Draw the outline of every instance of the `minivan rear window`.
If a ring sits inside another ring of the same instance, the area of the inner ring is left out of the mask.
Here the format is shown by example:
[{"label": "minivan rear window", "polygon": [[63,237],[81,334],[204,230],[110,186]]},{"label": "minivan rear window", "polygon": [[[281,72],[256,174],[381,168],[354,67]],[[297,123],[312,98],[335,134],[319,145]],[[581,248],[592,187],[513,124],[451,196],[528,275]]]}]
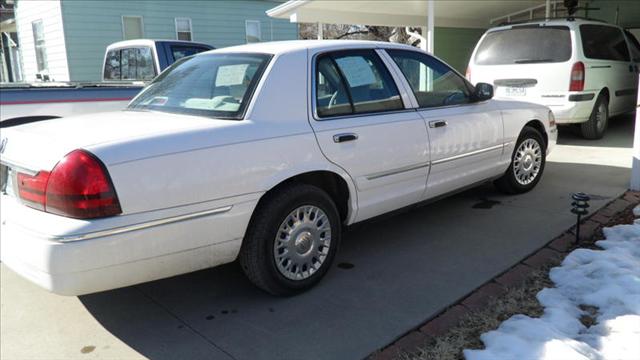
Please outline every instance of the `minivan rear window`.
[{"label": "minivan rear window", "polygon": [[522,26],[515,26],[510,29],[489,32],[483,39],[475,55],[475,63],[479,65],[496,65],[564,62],[569,60],[572,54],[571,37],[569,28],[565,26],[537,26],[526,25]]}]

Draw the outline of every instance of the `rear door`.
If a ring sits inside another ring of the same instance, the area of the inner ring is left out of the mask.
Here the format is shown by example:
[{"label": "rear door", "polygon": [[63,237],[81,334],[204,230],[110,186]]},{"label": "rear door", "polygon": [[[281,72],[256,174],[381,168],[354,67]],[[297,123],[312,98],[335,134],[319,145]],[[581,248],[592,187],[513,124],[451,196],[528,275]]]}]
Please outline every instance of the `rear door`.
[{"label": "rear door", "polygon": [[566,100],[565,95],[569,88],[570,76],[572,64],[572,34],[569,27],[561,25],[529,24],[525,25],[516,25],[491,31],[483,36],[472,56],[470,70],[470,79],[473,83],[484,82],[494,85],[496,97],[507,97],[511,99],[529,101],[549,106],[562,104]]},{"label": "rear door", "polygon": [[407,80],[419,105],[419,113],[423,118],[428,129],[430,143],[431,167],[425,197],[430,198],[450,192],[493,176],[503,171],[506,167],[503,157],[503,125],[501,113],[492,101],[475,102],[472,98],[473,87],[460,75],[444,63],[424,53],[415,51],[390,49],[388,53]]},{"label": "rear door", "polygon": [[625,38],[621,29],[616,27],[600,24],[584,24],[579,26],[582,43],[582,49],[585,59],[585,88],[593,88],[593,84],[599,85],[596,91],[605,86],[610,90],[609,111],[611,115],[633,110],[636,98],[635,93],[637,86],[637,74],[634,67]]},{"label": "rear door", "polygon": [[313,57],[312,96],[312,112],[310,121],[322,151],[329,160],[346,170],[356,183],[358,207],[357,221],[372,217],[419,201],[425,189],[429,165],[428,140],[424,122],[416,111],[407,106],[395,79],[374,49],[323,52]]}]

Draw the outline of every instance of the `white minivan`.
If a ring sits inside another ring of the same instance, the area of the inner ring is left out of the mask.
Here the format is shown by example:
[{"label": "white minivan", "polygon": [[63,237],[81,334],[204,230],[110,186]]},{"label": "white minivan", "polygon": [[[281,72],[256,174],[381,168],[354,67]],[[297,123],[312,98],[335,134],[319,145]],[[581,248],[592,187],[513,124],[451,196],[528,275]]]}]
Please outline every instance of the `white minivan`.
[{"label": "white minivan", "polygon": [[636,105],[640,56],[640,44],[632,34],[618,27],[600,21],[569,18],[538,21],[501,26],[490,29],[482,36],[473,53],[467,71],[467,77],[473,84],[482,82],[494,85],[496,97],[504,97],[537,103],[547,106],[553,111],[558,124],[577,124],[586,139],[598,139],[603,136],[610,117],[635,110]]}]

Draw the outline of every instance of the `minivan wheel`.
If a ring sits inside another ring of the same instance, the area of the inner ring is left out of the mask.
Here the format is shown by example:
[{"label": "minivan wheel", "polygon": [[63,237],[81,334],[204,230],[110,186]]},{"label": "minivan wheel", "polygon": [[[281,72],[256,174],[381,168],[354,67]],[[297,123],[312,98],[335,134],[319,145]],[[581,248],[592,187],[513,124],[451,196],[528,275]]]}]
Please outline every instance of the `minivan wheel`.
[{"label": "minivan wheel", "polygon": [[599,139],[603,137],[607,127],[609,118],[608,105],[608,99],[602,94],[600,94],[597,99],[588,121],[581,124],[581,132],[583,137],[587,139]]},{"label": "minivan wheel", "polygon": [[505,174],[494,182],[494,185],[502,192],[509,194],[515,194],[527,192],[534,188],[540,180],[545,167],[546,157],[545,143],[539,131],[531,127],[524,127],[516,144],[511,163]]},{"label": "minivan wheel", "polygon": [[341,227],[337,208],[328,194],[318,187],[305,184],[293,184],[267,194],[256,209],[245,236],[239,256],[239,261],[247,277],[258,287],[274,295],[291,295],[310,288],[320,281],[330,267],[341,239]]}]

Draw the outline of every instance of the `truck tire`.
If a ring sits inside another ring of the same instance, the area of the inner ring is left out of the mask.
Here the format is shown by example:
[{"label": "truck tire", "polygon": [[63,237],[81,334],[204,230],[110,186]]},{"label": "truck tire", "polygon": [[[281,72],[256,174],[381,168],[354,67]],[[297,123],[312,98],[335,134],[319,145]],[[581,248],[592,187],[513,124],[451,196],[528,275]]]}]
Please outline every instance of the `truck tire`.
[{"label": "truck tire", "polygon": [[341,239],[341,226],[337,208],[330,196],[320,188],[305,184],[292,184],[265,195],[256,209],[245,235],[239,257],[239,261],[245,274],[256,286],[273,295],[292,295],[309,289],[319,282],[331,266]]},{"label": "truck tire", "polygon": [[597,99],[588,121],[581,124],[581,133],[584,138],[593,140],[602,138],[603,137],[607,127],[609,118],[608,103],[607,97],[600,93]]},{"label": "truck tire", "polygon": [[522,131],[516,143],[511,162],[505,174],[493,183],[499,191],[508,194],[516,194],[528,192],[536,186],[542,176],[546,161],[546,150],[545,143],[542,136],[538,130],[532,127],[525,126]]}]

